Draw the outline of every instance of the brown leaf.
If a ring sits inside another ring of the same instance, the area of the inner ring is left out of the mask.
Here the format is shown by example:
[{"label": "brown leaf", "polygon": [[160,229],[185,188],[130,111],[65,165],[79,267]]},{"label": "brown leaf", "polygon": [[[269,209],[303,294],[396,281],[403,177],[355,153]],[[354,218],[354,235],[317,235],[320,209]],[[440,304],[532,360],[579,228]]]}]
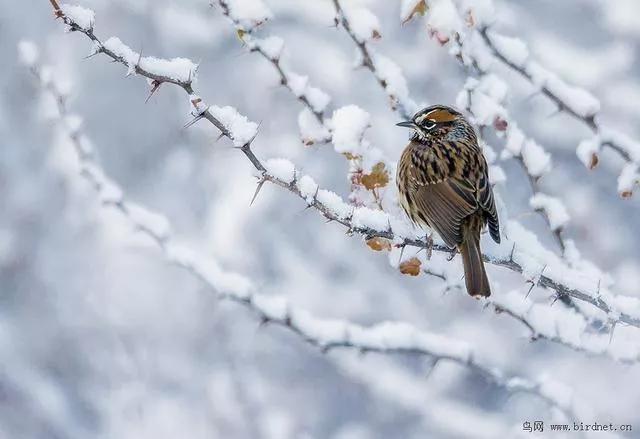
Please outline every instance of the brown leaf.
[{"label": "brown leaf", "polygon": [[421,262],[418,258],[414,257],[408,260],[403,262],[399,265],[399,269],[401,273],[408,275],[414,276],[418,276],[420,274]]},{"label": "brown leaf", "polygon": [[424,16],[425,15],[428,8],[425,0],[421,0],[414,8],[408,16],[403,22],[403,24],[407,23],[408,22],[416,15]]},{"label": "brown leaf", "polygon": [[380,33],[377,29],[374,29],[372,32],[372,39],[377,40],[381,38],[382,37]]},{"label": "brown leaf", "polygon": [[377,162],[372,169],[371,173],[362,175],[361,180],[362,185],[368,190],[372,190],[378,188],[385,187],[389,182],[389,174],[383,162]]},{"label": "brown leaf", "polygon": [[504,119],[499,116],[496,116],[493,122],[494,129],[497,131],[506,131],[506,130],[508,126],[508,122]]},{"label": "brown leaf", "polygon": [[392,246],[390,241],[387,239],[379,237],[375,237],[367,240],[366,243],[372,250],[377,251],[387,250],[387,251],[391,250]]},{"label": "brown leaf", "polygon": [[622,198],[627,199],[632,197],[633,193],[631,190],[626,190],[620,193],[620,194]]},{"label": "brown leaf", "polygon": [[593,153],[589,164],[589,169],[592,170],[597,166],[599,162],[599,158],[597,154],[595,153]]}]

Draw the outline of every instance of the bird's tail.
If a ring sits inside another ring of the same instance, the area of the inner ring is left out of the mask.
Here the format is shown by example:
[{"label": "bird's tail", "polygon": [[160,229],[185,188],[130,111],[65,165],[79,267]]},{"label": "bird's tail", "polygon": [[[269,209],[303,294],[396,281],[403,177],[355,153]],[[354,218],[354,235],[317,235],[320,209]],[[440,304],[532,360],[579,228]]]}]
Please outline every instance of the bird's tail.
[{"label": "bird's tail", "polygon": [[462,259],[464,268],[466,289],[471,296],[482,296],[487,297],[491,295],[490,287],[486,273],[480,249],[480,239],[479,234],[472,233],[468,233],[463,243],[458,246]]}]

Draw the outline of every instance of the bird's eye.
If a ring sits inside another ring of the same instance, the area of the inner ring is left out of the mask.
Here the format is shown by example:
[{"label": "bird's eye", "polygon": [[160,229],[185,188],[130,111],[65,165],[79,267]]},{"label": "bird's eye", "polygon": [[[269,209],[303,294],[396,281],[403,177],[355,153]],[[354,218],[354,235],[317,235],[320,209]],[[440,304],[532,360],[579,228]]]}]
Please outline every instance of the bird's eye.
[{"label": "bird's eye", "polygon": [[424,126],[427,130],[431,130],[431,129],[435,128],[436,124],[435,122],[429,119],[428,119],[424,125]]}]

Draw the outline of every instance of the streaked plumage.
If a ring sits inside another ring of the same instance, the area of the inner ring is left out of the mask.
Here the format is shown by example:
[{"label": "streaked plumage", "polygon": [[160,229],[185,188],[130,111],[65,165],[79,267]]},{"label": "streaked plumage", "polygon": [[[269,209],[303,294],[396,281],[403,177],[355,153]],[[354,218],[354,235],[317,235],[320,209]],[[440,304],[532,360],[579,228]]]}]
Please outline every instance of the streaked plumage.
[{"label": "streaked plumage", "polygon": [[490,288],[482,260],[479,241],[482,228],[488,223],[490,235],[496,242],[500,242],[499,223],[492,190],[488,180],[488,167],[478,143],[474,129],[460,113],[449,107],[438,105],[420,110],[411,120],[398,124],[414,130],[411,140],[401,155],[397,170],[397,181],[400,203],[407,214],[415,224],[432,228],[448,246],[458,248],[462,256],[465,274],[465,282],[468,293],[473,296],[490,296]]}]

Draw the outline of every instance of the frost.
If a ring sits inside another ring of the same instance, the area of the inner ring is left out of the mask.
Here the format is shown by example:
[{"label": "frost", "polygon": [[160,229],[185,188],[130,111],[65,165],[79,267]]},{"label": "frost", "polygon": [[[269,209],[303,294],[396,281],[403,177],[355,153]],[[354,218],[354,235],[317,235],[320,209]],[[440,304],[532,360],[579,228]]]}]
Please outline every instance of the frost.
[{"label": "frost", "polygon": [[370,125],[370,114],[355,105],[349,105],[338,109],[334,112],[329,124],[333,131],[332,140],[335,150],[340,153],[349,153],[353,155],[360,155],[368,144],[363,141],[364,132]]},{"label": "frost", "polygon": [[78,25],[82,30],[88,31],[92,29],[94,25],[95,19],[95,13],[91,10],[77,5],[61,4],[60,7],[65,16]]},{"label": "frost", "polygon": [[231,134],[231,137],[235,146],[240,147],[251,141],[256,136],[258,125],[255,123],[250,121],[244,116],[239,113],[235,108],[228,106],[223,107],[211,106],[209,110],[215,118],[219,120]]},{"label": "frost", "polygon": [[534,209],[543,211],[549,220],[549,224],[552,230],[557,230],[563,227],[570,220],[569,215],[562,201],[557,198],[541,193],[537,193],[530,198],[529,204]]},{"label": "frost", "polygon": [[295,178],[295,167],[292,162],[286,159],[280,158],[274,158],[263,162],[268,174],[288,184],[293,182]]}]

